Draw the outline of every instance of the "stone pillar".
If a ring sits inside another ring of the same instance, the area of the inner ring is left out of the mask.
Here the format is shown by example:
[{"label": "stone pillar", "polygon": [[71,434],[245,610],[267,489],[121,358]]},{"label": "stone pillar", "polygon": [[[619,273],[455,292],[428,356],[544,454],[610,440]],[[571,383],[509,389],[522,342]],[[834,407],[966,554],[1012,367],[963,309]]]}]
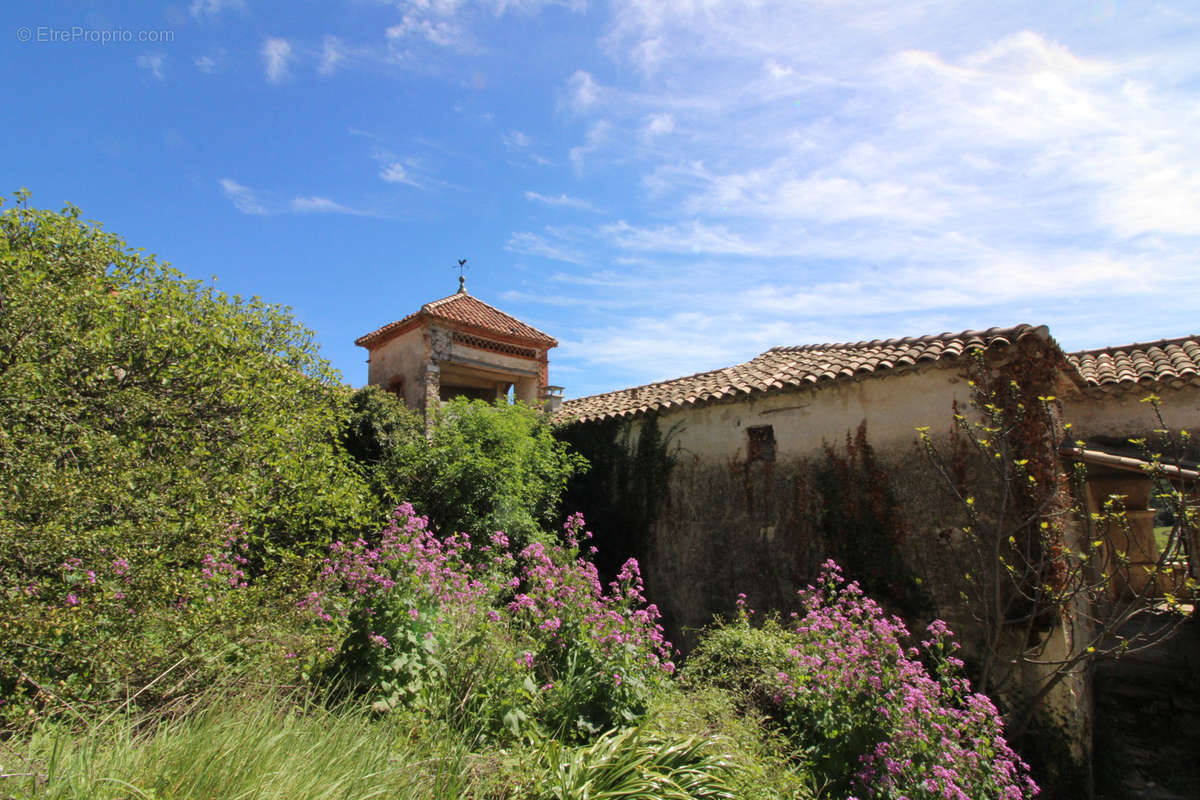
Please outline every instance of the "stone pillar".
[{"label": "stone pillar", "polygon": [[430,411],[437,408],[440,402],[440,367],[435,363],[430,363],[426,365],[424,376],[424,395],[422,409],[428,417]]},{"label": "stone pillar", "polygon": [[540,386],[537,378],[523,376],[518,378],[515,388],[514,395],[515,399],[534,407],[539,401],[539,390]]},{"label": "stone pillar", "polygon": [[[1131,474],[1123,476],[1089,478],[1087,483],[1093,512],[1104,513],[1104,503],[1112,496],[1120,496],[1124,514],[1125,528],[1115,520],[1108,527],[1105,545],[1107,551],[1105,567],[1113,573],[1112,588],[1114,596],[1141,596],[1146,590],[1147,584],[1156,569],[1159,552],[1153,529],[1155,510],[1148,508],[1153,482],[1143,475]],[[1125,564],[1119,566],[1116,551],[1124,554]]]}]

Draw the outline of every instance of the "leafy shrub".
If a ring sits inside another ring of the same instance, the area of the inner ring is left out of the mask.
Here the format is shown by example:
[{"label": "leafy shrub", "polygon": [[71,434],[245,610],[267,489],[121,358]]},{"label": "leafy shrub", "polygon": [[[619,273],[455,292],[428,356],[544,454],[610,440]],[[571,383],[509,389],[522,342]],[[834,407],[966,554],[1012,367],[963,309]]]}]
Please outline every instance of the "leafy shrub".
[{"label": "leafy shrub", "polygon": [[764,716],[753,712],[731,692],[711,686],[682,687],[682,681],[676,681],[672,691],[659,693],[654,699],[647,721],[640,724],[671,734],[701,736],[710,741],[723,742],[721,748],[728,766],[728,783],[736,797],[760,800],[810,800],[820,795],[805,762],[777,726],[767,724]]},{"label": "leafy shrub", "polygon": [[[886,618],[876,603],[865,597],[856,583],[846,583],[834,562],[825,563],[818,588],[810,587],[799,594],[804,612],[787,628],[775,620],[755,630],[747,612],[704,637],[686,668],[686,680],[694,685],[710,684],[738,690],[748,701],[764,706],[810,763],[812,771],[836,792],[852,792],[861,798],[999,798],[1013,800],[1037,794],[1037,788],[1026,775],[1027,768],[1004,741],[999,715],[985,695],[971,693],[968,682],[958,675],[963,663],[951,654],[956,646],[943,622],[933,622],[920,650],[903,644],[910,636],[900,620]],[[928,671],[918,659],[922,650],[932,666]]]},{"label": "leafy shrub", "polygon": [[569,478],[587,464],[567,446],[554,438],[547,416],[539,410],[502,401],[492,404],[460,397],[434,410],[427,438],[424,420],[395,397],[374,386],[357,391],[350,401],[353,413],[342,437],[348,450],[364,468],[378,498],[388,503],[388,510],[407,500],[440,534],[468,533],[476,546],[486,545],[493,531],[504,530],[517,549],[542,536],[541,531],[558,517],[560,499]]},{"label": "leafy shrub", "polygon": [[550,790],[543,795],[548,800],[612,800],[641,797],[663,800],[731,800],[735,797],[728,784],[729,756],[723,753],[712,753],[713,743],[698,736],[672,736],[636,727],[618,731],[611,731],[586,747],[566,748],[554,741],[547,743],[545,757],[552,777]]},{"label": "leafy shrub", "polygon": [[203,574],[205,557],[221,558],[230,523],[238,522],[243,572],[258,577],[311,545],[328,543],[333,531],[355,530],[366,523],[365,487],[336,443],[346,412],[346,392],[316,349],[312,334],[281,307],[213,292],[137,252],[69,207],[60,213],[28,208],[24,194],[0,218],[0,571],[0,712],[10,720],[51,703],[110,703],[136,693],[182,657],[183,665],[156,692],[198,667],[191,659],[239,658],[248,646],[280,651],[278,643],[264,645],[263,615],[249,610],[273,597],[275,581],[247,580],[247,587],[213,587]]},{"label": "leafy shrub", "polygon": [[578,514],[566,523],[565,545],[547,546],[535,541],[515,554],[505,534],[498,532],[473,555],[470,539],[457,535],[439,539],[428,529],[428,522],[405,503],[376,542],[334,543],[322,574],[322,584],[303,601],[304,608],[345,636],[333,666],[336,676],[368,698],[377,711],[414,707],[504,737],[538,731],[578,739],[642,716],[651,695],[674,669],[654,605],[646,605],[635,561],[628,564],[623,579],[603,590],[592,565],[579,554],[580,538],[588,536]]}]

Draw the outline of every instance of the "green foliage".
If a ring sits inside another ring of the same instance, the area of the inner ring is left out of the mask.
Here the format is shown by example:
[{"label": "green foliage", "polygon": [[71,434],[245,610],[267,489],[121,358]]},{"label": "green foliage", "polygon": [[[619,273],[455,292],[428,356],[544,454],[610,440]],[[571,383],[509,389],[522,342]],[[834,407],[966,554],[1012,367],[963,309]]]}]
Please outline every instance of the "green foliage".
[{"label": "green foliage", "polygon": [[844,454],[827,445],[825,462],[816,470],[814,481],[820,501],[819,528],[833,558],[872,596],[885,601],[909,618],[925,615],[931,610],[931,604],[913,575],[905,567],[899,551],[905,535],[903,518],[888,473],[878,461],[867,438],[867,428],[865,420],[853,436],[847,433]]},{"label": "green foliage", "polygon": [[430,459],[423,416],[410,409],[394,394],[374,385],[369,385],[351,393],[349,400],[350,413],[341,437],[344,448],[369,483],[371,495],[387,515],[410,496],[422,483],[423,465]]},{"label": "green foliage", "polygon": [[546,754],[552,776],[550,790],[541,796],[551,800],[617,800],[621,798],[654,798],[658,800],[731,800],[735,797],[728,784],[728,755],[712,752],[712,743],[699,736],[671,736],[641,728],[630,728],[623,731],[611,731],[584,748],[568,749],[553,741],[547,743]]},{"label": "green foliage", "polygon": [[405,409],[399,400],[376,387],[366,387],[352,398],[353,413],[343,437],[348,450],[364,467],[375,490],[392,508],[404,499],[429,518],[434,528],[443,533],[467,532],[477,544],[486,542],[493,531],[504,530],[518,549],[556,521],[564,489],[570,477],[586,467],[586,461],[554,437],[545,414],[524,405],[456,398],[434,411],[427,437],[419,416]]},{"label": "green foliage", "polygon": [[493,531],[504,531],[517,549],[555,521],[564,488],[571,475],[585,466],[583,459],[554,439],[547,417],[539,411],[519,404],[508,405],[501,401],[493,405],[459,398],[441,407],[436,413],[424,474],[423,491],[417,496],[439,530],[468,532],[475,541],[486,541]]},{"label": "green foliage", "polygon": [[[218,643],[224,658],[263,619],[249,611],[271,584],[265,580],[239,591],[211,591],[203,559],[220,556],[235,521],[247,576],[291,568],[292,554],[328,541],[333,531],[357,529],[367,521],[365,488],[336,443],[346,415],[346,393],[330,366],[318,356],[312,334],[280,307],[213,292],[133,249],[69,207],[60,213],[29,208],[22,193],[0,217],[0,570],[0,694],[10,694],[19,682],[31,709],[56,697],[97,703],[117,698],[207,644]],[[21,706],[10,698],[5,714]]]},{"label": "green foliage", "polygon": [[709,687],[721,690],[741,712],[768,717],[778,712],[778,704],[772,699],[777,689],[777,674],[790,666],[789,650],[793,647],[793,642],[776,617],[769,617],[757,626],[751,626],[746,618],[739,616],[738,621],[730,624],[716,624],[706,629],[697,647],[689,656],[681,673],[681,686],[690,691],[699,691]]},{"label": "green foliage", "polygon": [[710,685],[677,685],[674,690],[657,694],[646,725],[668,733],[699,735],[711,741],[720,742],[729,767],[728,780],[735,797],[759,800],[811,800],[819,795],[819,786],[801,755],[775,725],[768,724],[766,715],[754,713],[736,692]]},{"label": "green foliage", "polygon": [[604,544],[596,563],[602,576],[614,576],[627,557],[645,561],[652,530],[667,494],[670,474],[676,462],[671,442],[674,429],[661,431],[656,414],[647,414],[636,425],[628,420],[611,420],[561,426],[554,435],[586,458],[591,469],[577,473],[566,488],[563,504],[584,514]]},{"label": "green foliage", "polygon": [[27,208],[22,199],[0,217],[0,474],[5,487],[4,533],[26,539],[16,556],[26,568],[42,568],[46,557],[58,563],[62,543],[46,533],[147,526],[195,530],[236,519],[277,546],[309,541],[355,521],[362,488],[340,460],[335,438],[343,424],[345,398],[334,371],[317,355],[312,332],[297,324],[285,308],[214,292],[130,248],[118,237],[80,220],[78,208],[58,213]]},{"label": "green foliage", "polygon": [[407,719],[385,725],[347,707],[330,710],[301,698],[280,698],[269,691],[255,698],[206,696],[193,713],[181,716],[156,715],[120,717],[81,736],[78,731],[48,726],[38,730],[23,747],[7,749],[0,781],[0,796],[50,800],[208,800],[212,798],[252,798],[256,800],[364,800],[371,798],[441,799],[451,797],[507,797],[487,791],[492,779],[480,769],[483,757],[471,755],[465,741]]}]

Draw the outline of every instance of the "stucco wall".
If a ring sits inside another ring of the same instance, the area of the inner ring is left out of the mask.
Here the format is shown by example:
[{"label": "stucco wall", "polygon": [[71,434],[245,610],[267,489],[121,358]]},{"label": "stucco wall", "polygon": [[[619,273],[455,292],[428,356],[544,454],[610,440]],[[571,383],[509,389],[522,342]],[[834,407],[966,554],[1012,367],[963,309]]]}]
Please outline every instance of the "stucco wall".
[{"label": "stucco wall", "polygon": [[938,365],[930,365],[909,370],[898,370],[882,376],[871,376],[825,384],[804,390],[771,395],[753,395],[737,401],[667,412],[659,417],[662,430],[675,430],[674,439],[683,452],[707,461],[724,462],[732,458],[746,459],[747,427],[771,424],[780,457],[800,457],[821,451],[824,444],[840,442],[865,419],[869,420],[872,444],[878,448],[906,447],[916,441],[916,426],[944,424],[950,417],[952,404],[956,399],[962,409],[968,406],[969,390],[964,370]]},{"label": "stucco wall", "polygon": [[404,382],[404,399],[409,408],[423,408],[425,399],[424,375],[428,357],[428,346],[421,328],[417,328],[395,337],[371,351],[368,369],[368,383],[388,388],[396,377],[402,378]]},{"label": "stucco wall", "polygon": [[1106,392],[1095,389],[1064,397],[1064,419],[1072,423],[1075,438],[1085,439],[1092,436],[1117,437],[1137,436],[1159,427],[1152,408],[1142,400],[1154,393],[1160,398],[1162,415],[1169,428],[1195,430],[1200,428],[1200,386],[1185,386],[1180,388],[1138,386]]},{"label": "stucco wall", "polygon": [[457,342],[452,342],[450,352],[450,359],[463,361],[475,365],[485,365],[489,368],[507,372],[520,373],[534,376],[538,374],[540,365],[537,360],[470,347]]},{"label": "stucco wall", "polygon": [[[968,411],[970,390],[963,366],[930,365],[801,390],[661,413],[657,423],[676,459],[667,494],[647,543],[645,571],[648,589],[665,612],[673,634],[686,645],[691,638],[685,630],[706,624],[713,614],[730,612],[739,591],[763,608],[788,609],[796,590],[815,577],[820,561],[838,553],[840,544],[822,540],[823,500],[814,482],[829,465],[826,448],[844,456],[848,436],[854,437],[863,423],[874,463],[897,494],[898,518],[903,518],[894,554],[879,553],[880,559],[896,558],[896,573],[934,573],[955,559],[939,541],[963,522],[945,494],[945,488],[918,444],[917,426],[929,426],[942,438],[953,426],[954,407]],[[770,424],[775,442],[775,459],[749,462],[747,429]],[[932,580],[922,588],[933,608],[946,606],[957,590]],[[898,597],[912,587],[896,587]]]}]

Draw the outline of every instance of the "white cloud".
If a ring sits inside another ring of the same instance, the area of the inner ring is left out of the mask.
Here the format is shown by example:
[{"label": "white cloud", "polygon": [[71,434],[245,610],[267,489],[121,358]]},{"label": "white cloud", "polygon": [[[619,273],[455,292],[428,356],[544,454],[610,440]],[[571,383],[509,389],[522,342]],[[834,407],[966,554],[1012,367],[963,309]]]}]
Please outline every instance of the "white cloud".
[{"label": "white cloud", "polygon": [[197,69],[206,74],[212,74],[222,69],[226,59],[226,52],[224,48],[216,47],[207,54],[196,57],[193,62]]},{"label": "white cloud", "polygon": [[[386,28],[386,36],[390,46],[397,47],[407,40],[423,40],[436,46],[462,53],[477,53],[485,50],[477,42],[473,30],[484,30],[498,18],[512,12],[528,15],[535,14],[550,6],[561,6],[573,11],[581,11],[587,8],[587,0],[477,0],[473,3],[462,0],[400,0],[396,4],[401,13],[400,21]],[[404,57],[411,57],[411,53],[404,53]]]},{"label": "white cloud", "polygon": [[1194,145],[1200,110],[1173,88],[1160,89],[1138,76],[1140,65],[1081,58],[1064,46],[1027,30],[997,42],[955,63],[926,52],[905,52],[895,62],[901,89],[923,88],[923,115],[905,114],[897,121],[945,153],[971,140],[975,149],[1022,171],[1016,187],[1025,201],[1049,209],[1058,203],[1070,204],[1075,221],[1121,239],[1150,234],[1200,236],[1200,153]]},{"label": "white cloud", "polygon": [[149,72],[154,79],[161,82],[165,80],[164,68],[166,61],[166,54],[159,52],[152,52],[139,55],[136,61],[138,67]]},{"label": "white cloud", "polygon": [[580,70],[572,74],[567,83],[567,89],[568,95],[567,102],[569,106],[578,112],[586,111],[597,103],[599,91],[599,87],[588,72]]},{"label": "white cloud", "polygon": [[194,18],[209,17],[216,17],[226,10],[236,11],[240,12],[245,10],[245,0],[193,0],[189,7],[189,12]]},{"label": "white cloud", "polygon": [[418,188],[424,188],[421,183],[414,179],[408,172],[404,165],[398,161],[390,161],[382,166],[379,174],[381,179],[390,183],[406,184]]},{"label": "white cloud", "polygon": [[646,136],[650,138],[673,132],[675,129],[675,118],[670,114],[660,113],[650,115],[645,119],[644,132]]},{"label": "white cloud", "polygon": [[323,47],[318,70],[320,75],[329,75],[334,73],[341,62],[345,60],[347,53],[346,47],[338,37],[326,34],[323,41]]},{"label": "white cloud", "polygon": [[526,189],[523,196],[528,200],[554,207],[569,208],[594,212],[599,210],[591,203],[583,199],[569,196],[564,193],[554,196],[546,195]]},{"label": "white cloud", "polygon": [[549,241],[541,235],[529,232],[516,232],[511,235],[504,248],[510,251],[575,264],[583,264],[582,256],[568,247]]},{"label": "white cloud", "polygon": [[301,213],[328,213],[358,216],[375,216],[371,212],[355,209],[321,196],[295,196],[290,203],[290,208],[294,211]]},{"label": "white cloud", "polygon": [[445,19],[432,19],[414,14],[407,14],[402,17],[400,22],[387,28],[386,35],[389,41],[396,42],[412,37],[418,37],[438,46],[461,51],[471,50],[473,46],[465,30],[455,22]]},{"label": "white cloud", "polygon": [[293,57],[292,47],[286,39],[275,37],[267,37],[264,42],[260,52],[263,59],[266,78],[270,83],[279,83],[288,77],[289,64]]},{"label": "white cloud", "polygon": [[260,202],[256,194],[252,189],[229,178],[223,178],[218,182],[224,193],[233,203],[236,209],[243,214],[254,215],[266,215],[268,212],[264,205]]},{"label": "white cloud", "polygon": [[518,130],[513,130],[502,136],[502,140],[506,147],[513,149],[522,149],[531,146],[533,142],[532,138],[526,134]]},{"label": "white cloud", "polygon": [[585,160],[603,146],[608,143],[613,126],[606,120],[600,120],[590,125],[587,131],[584,144],[571,148],[569,152],[569,157],[576,171],[580,172],[584,169]]},{"label": "white cloud", "polygon": [[600,227],[600,233],[617,247],[628,251],[671,254],[752,256],[759,255],[772,255],[771,250],[761,242],[751,240],[723,225],[711,225],[694,220],[689,222],[651,227],[637,227],[622,221]]}]

